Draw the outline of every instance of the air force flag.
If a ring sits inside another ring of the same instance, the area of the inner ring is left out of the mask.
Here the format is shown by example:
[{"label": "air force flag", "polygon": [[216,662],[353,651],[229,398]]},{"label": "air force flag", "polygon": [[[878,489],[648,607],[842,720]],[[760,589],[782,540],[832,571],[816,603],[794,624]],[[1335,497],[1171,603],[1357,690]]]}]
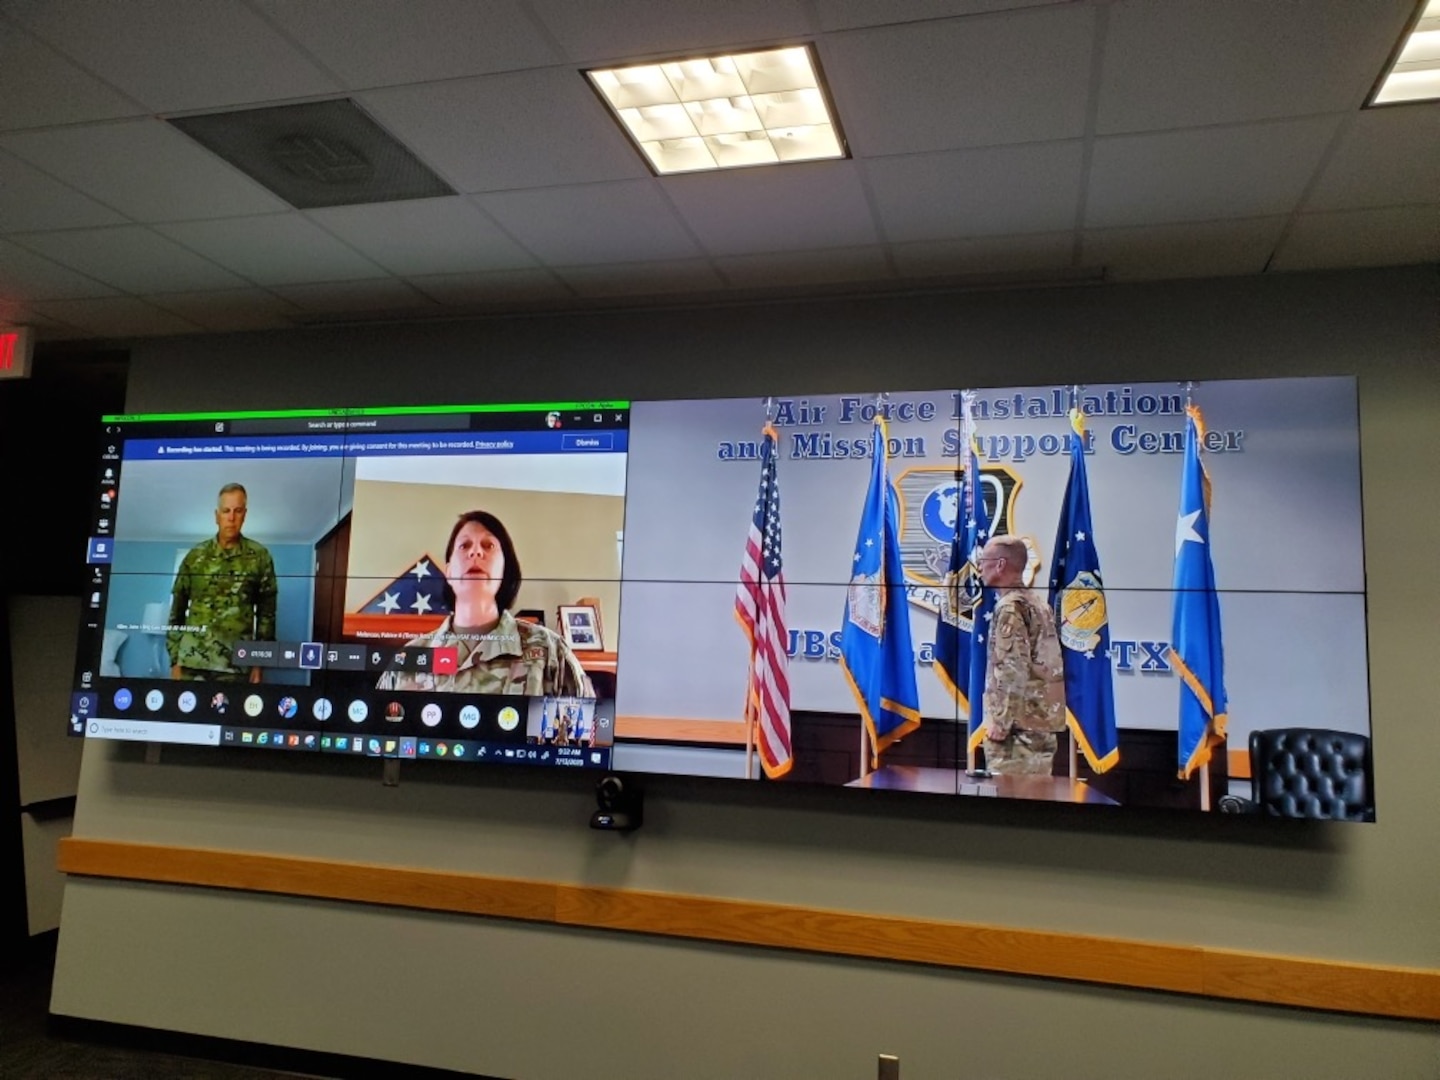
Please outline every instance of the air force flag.
[{"label": "air force flag", "polygon": [[990,538],[991,525],[985,504],[978,464],[972,441],[969,449],[964,485],[937,624],[934,653],[936,673],[968,717],[967,746],[974,750],[984,741],[983,703],[987,661],[986,636],[995,600],[995,591],[983,588],[977,561],[979,553]]},{"label": "air force flag", "polygon": [[1227,712],[1220,613],[1210,549],[1210,482],[1199,455],[1205,431],[1199,407],[1188,405],[1181,497],[1177,525],[1173,586],[1174,608],[1170,659],[1181,680],[1178,737],[1179,777],[1187,780],[1194,770],[1208,763],[1213,747],[1225,743]]},{"label": "air force flag", "polygon": [[841,635],[841,664],[857,701],[876,759],[884,749],[920,725],[917,683],[900,549],[898,497],[888,477],[887,436],[884,421],[877,418],[872,435],[872,471],[854,552]]},{"label": "air force flag", "polygon": [[1055,613],[1064,666],[1067,727],[1094,772],[1103,773],[1115,765],[1119,758],[1107,608],[1097,550],[1095,545],[1083,443],[1084,415],[1074,408],[1071,413],[1070,469],[1052,555],[1049,600]]}]

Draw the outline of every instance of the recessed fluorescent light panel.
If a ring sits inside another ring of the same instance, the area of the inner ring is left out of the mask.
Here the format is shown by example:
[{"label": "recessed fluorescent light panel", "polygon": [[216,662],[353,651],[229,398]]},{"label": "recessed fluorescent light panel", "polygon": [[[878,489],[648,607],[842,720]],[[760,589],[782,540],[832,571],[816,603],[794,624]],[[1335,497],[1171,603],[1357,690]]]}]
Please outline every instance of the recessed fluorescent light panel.
[{"label": "recessed fluorescent light panel", "polygon": [[658,175],[847,157],[844,139],[822,82],[817,61],[808,45],[754,52],[683,59],[584,72]]},{"label": "recessed fluorescent light panel", "polygon": [[1440,99],[1440,0],[1428,0],[1419,18],[1403,42],[1393,65],[1383,80],[1371,104],[1387,104]]}]

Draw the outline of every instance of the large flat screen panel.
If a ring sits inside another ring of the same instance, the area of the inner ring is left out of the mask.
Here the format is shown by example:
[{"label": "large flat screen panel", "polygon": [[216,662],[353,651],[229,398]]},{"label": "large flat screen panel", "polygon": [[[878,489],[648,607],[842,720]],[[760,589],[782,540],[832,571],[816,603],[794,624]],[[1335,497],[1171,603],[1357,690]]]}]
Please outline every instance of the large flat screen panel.
[{"label": "large flat screen panel", "polygon": [[[101,446],[89,560],[95,580],[70,726],[76,734],[470,762],[551,765],[1117,805],[1213,808],[1224,794],[1252,795],[1245,750],[1250,731],[1304,727],[1370,738],[1357,402],[1353,378],[898,391],[687,401],[577,403],[110,419]],[[172,676],[181,561],[221,528],[221,490],[240,482],[248,499],[244,531],[272,555],[276,585],[273,641],[231,642],[230,671],[182,687]],[[1019,590],[1050,612],[1069,688],[1054,740],[1036,728],[1021,779],[984,719],[994,603]],[[990,581],[980,556],[993,538],[1012,537],[1017,580]],[[1059,521],[1074,510],[1077,469],[1088,486],[1082,528]],[[1113,710],[1080,699],[1099,671]],[[785,584],[766,593],[763,625],[756,623],[758,578]],[[1196,657],[1198,618],[1212,653]]]}]

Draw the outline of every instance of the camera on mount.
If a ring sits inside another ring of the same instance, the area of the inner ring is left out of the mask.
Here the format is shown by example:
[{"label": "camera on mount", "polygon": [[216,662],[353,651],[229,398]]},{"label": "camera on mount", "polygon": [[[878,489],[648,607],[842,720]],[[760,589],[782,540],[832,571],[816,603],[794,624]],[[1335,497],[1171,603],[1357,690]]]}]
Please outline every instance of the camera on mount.
[{"label": "camera on mount", "polygon": [[627,783],[620,775],[610,774],[603,777],[596,786],[597,809],[590,818],[590,828],[599,830],[627,832],[637,828],[643,823],[643,797],[641,791],[632,783]]}]

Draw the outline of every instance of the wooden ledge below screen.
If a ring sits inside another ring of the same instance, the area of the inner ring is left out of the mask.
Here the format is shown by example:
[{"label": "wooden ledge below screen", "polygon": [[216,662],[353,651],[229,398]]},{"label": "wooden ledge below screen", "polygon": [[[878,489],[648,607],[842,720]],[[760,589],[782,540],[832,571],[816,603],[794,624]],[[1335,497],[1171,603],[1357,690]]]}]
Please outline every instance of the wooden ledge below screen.
[{"label": "wooden ledge below screen", "polygon": [[764,947],[1075,981],[1331,1011],[1440,1022],[1440,971],[1305,959],[1194,946],[875,915],[765,903],[560,884],[295,857],[69,838],[61,841],[57,868],[68,874],[356,902]]}]

